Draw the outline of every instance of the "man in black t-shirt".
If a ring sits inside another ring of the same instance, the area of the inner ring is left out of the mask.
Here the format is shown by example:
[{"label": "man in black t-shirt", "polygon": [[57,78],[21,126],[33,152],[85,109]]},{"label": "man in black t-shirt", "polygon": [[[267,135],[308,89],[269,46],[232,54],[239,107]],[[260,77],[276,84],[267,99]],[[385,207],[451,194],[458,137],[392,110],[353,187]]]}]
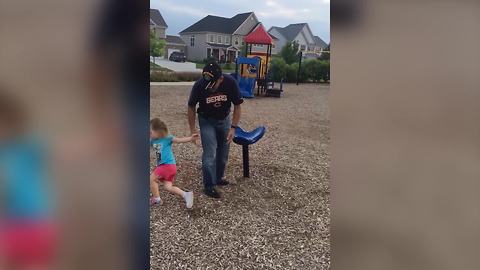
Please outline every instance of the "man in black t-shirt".
[{"label": "man in black t-shirt", "polygon": [[[216,185],[223,186],[230,184],[224,178],[225,169],[228,159],[229,145],[233,139],[236,127],[240,119],[242,98],[236,80],[229,75],[223,74],[219,65],[215,62],[210,62],[203,68],[202,78],[195,83],[191,91],[188,103],[188,119],[190,130],[192,134],[196,133],[195,122],[195,113],[196,105],[200,104],[197,111],[199,120],[200,133],[203,151],[202,160],[202,168],[204,188],[204,192],[207,196],[215,198],[220,198],[220,194],[215,188]],[[233,103],[234,107],[232,120],[230,116],[231,105]]]}]

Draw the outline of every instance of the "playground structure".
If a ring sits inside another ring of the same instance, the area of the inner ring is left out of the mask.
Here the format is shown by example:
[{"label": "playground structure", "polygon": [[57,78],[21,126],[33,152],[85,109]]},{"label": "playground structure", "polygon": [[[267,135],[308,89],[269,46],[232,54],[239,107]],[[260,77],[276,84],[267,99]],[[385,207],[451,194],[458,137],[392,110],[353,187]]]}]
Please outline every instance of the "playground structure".
[{"label": "playground structure", "polygon": [[233,75],[237,79],[242,96],[246,98],[250,98],[254,97],[255,84],[257,87],[257,95],[265,94],[267,96],[273,96],[280,97],[281,89],[274,89],[269,77],[269,64],[271,59],[273,40],[271,36],[267,32],[261,23],[258,23],[256,27],[245,37],[245,53],[246,57],[239,57],[236,61],[236,71]]},{"label": "playground structure", "polygon": [[267,87],[267,76],[272,52],[273,40],[260,22],[244,39],[245,43],[245,55],[248,57],[257,57],[260,59],[260,63],[257,75],[257,96],[265,92]]},{"label": "playground structure", "polygon": [[238,145],[242,145],[243,167],[243,173],[245,178],[250,178],[249,167],[249,145],[255,144],[257,142],[262,138],[265,133],[266,129],[264,126],[260,126],[252,131],[248,132],[239,127],[236,127],[235,134],[233,141]]}]

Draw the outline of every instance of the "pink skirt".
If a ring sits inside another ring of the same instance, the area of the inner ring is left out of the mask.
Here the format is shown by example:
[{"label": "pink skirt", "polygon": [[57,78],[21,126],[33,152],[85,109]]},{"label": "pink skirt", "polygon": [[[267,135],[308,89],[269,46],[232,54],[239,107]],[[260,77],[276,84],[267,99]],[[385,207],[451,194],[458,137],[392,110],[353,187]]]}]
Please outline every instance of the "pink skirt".
[{"label": "pink skirt", "polygon": [[158,178],[160,181],[164,181],[173,182],[177,172],[177,169],[175,164],[162,164],[164,165],[159,165],[159,166],[155,168],[154,173]]}]

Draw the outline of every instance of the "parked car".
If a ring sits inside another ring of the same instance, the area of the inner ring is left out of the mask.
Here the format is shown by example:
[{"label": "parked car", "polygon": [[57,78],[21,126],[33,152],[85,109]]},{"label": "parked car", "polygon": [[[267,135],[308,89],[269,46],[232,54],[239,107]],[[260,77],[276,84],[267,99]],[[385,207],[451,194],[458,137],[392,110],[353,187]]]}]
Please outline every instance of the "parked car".
[{"label": "parked car", "polygon": [[184,62],[186,61],[186,57],[184,53],[182,52],[181,52],[175,51],[177,52],[172,52],[169,57],[170,62],[171,61],[178,62]]}]

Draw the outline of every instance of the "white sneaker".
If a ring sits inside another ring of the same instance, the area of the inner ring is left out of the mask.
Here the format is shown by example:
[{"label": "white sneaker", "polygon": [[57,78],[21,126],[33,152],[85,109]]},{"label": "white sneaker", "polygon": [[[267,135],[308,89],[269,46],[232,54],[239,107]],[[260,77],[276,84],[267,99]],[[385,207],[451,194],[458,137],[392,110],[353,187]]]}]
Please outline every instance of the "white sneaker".
[{"label": "white sneaker", "polygon": [[186,203],[186,207],[189,209],[192,208],[193,204],[194,197],[193,192],[185,192],[184,198]]}]

